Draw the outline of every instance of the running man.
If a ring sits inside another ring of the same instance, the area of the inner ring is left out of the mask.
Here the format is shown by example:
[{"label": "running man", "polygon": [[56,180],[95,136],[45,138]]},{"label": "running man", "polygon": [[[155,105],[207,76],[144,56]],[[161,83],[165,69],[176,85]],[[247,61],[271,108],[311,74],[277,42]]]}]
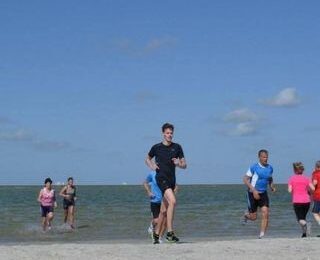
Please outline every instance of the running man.
[{"label": "running man", "polygon": [[257,211],[260,206],[262,215],[261,226],[259,238],[263,238],[267,229],[269,220],[269,200],[267,190],[268,186],[270,186],[271,191],[275,192],[276,190],[274,186],[272,176],[273,172],[273,168],[268,162],[268,150],[260,150],[258,153],[259,162],[252,165],[247,172],[243,178],[243,182],[248,188],[247,196],[248,206],[248,211],[243,217],[243,223],[247,222],[247,220],[255,221],[257,218]]},{"label": "running man", "polygon": [[54,210],[57,206],[55,192],[53,188],[52,187],[52,181],[50,178],[46,178],[44,182],[44,186],[40,191],[37,199],[40,204],[42,220],[42,225],[43,231],[50,230],[51,228],[51,223],[53,219],[54,215],[53,214]]},{"label": "running man", "polygon": [[306,222],[306,217],[310,207],[310,197],[309,193],[314,190],[314,186],[312,184],[311,180],[307,177],[303,175],[304,169],[304,165],[300,162],[294,162],[293,165],[294,175],[291,176],[288,182],[288,192],[292,194],[292,201],[297,220],[300,225],[302,229],[302,238],[304,238],[310,235],[310,224]]},{"label": "running man", "polygon": [[166,216],[164,215],[167,213],[161,211],[162,193],[157,184],[156,179],[156,172],[152,172],[150,173],[149,173],[145,180],[143,184],[148,196],[150,199],[150,207],[152,215],[152,220],[148,229],[149,235],[150,233],[153,237],[153,233],[155,230],[156,226],[160,224],[161,226],[159,236],[161,238],[165,230],[166,226],[165,220]]},{"label": "running man", "polygon": [[70,225],[71,229],[74,229],[74,221],[75,209],[76,193],[76,187],[74,183],[73,177],[69,177],[67,181],[67,185],[62,188],[59,194],[59,195],[63,197],[64,220],[65,225],[67,223]]},{"label": "running man", "polygon": [[[179,238],[175,234],[173,230],[173,224],[174,214],[176,203],[176,199],[174,191],[176,184],[175,168],[178,167],[184,169],[187,167],[182,147],[178,144],[173,142],[172,143],[174,128],[173,124],[166,123],[162,126],[163,142],[153,145],[147,156],[145,161],[147,165],[151,170],[156,171],[156,180],[159,187],[164,197],[162,203],[161,207],[166,209],[167,215],[167,229],[166,240],[169,242],[178,242]],[[157,225],[156,229],[153,235],[154,240],[154,244],[159,244],[159,237],[161,225]]]}]

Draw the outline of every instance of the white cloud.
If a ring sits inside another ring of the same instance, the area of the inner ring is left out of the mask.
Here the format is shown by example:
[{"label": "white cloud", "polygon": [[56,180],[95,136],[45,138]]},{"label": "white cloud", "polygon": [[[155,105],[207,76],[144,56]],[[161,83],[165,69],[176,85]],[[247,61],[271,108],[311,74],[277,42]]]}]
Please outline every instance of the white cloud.
[{"label": "white cloud", "polygon": [[248,136],[253,135],[257,133],[257,126],[250,122],[244,122],[246,123],[241,123],[237,124],[235,129],[230,132],[231,135],[238,136]]},{"label": "white cloud", "polygon": [[233,129],[225,132],[231,136],[248,136],[253,135],[257,133],[259,128],[259,121],[260,119],[258,115],[252,111],[247,108],[242,108],[229,112],[226,116],[225,114],[224,120],[225,122],[233,124]]},{"label": "white cloud", "polygon": [[26,141],[32,141],[33,139],[33,138],[32,134],[27,131],[23,129],[19,129],[15,130],[3,132],[0,132],[0,141],[11,141],[15,142]]},{"label": "white cloud", "polygon": [[242,108],[242,109],[235,110],[229,113],[225,116],[224,120],[228,122],[240,123],[256,121],[258,120],[258,116],[253,112],[246,108]]},{"label": "white cloud", "polygon": [[295,88],[286,88],[282,90],[277,94],[277,95],[270,99],[264,100],[264,103],[271,106],[282,107],[292,107],[297,105],[300,103],[300,99]]},{"label": "white cloud", "polygon": [[168,36],[166,37],[153,38],[140,45],[140,46],[131,40],[126,39],[120,40],[115,43],[116,48],[130,55],[137,56],[141,56],[153,53],[159,50],[170,47],[174,46],[176,43],[176,39],[172,37]]}]

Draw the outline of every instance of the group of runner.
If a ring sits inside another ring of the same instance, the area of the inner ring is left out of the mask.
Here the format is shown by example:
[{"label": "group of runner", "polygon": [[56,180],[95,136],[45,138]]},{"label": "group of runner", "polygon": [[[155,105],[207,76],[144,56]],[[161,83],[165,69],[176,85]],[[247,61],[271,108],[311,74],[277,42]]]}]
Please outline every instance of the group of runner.
[{"label": "group of runner", "polygon": [[[152,171],[145,179],[144,184],[147,194],[150,199],[150,205],[153,219],[147,231],[152,235],[153,243],[158,244],[162,242],[162,237],[167,229],[165,239],[169,242],[178,242],[179,238],[175,234],[173,230],[173,223],[176,200],[175,194],[177,190],[175,171],[176,166],[183,169],[187,167],[183,151],[181,145],[177,144],[172,141],[173,137],[174,125],[167,123],[162,126],[163,142],[153,145],[145,160],[147,165]],[[268,162],[268,158],[269,154],[267,150],[263,149],[258,152],[258,162],[250,166],[243,178],[243,182],[247,187],[247,203],[248,209],[241,218],[242,225],[249,220],[254,222],[257,218],[258,207],[261,209],[261,221],[260,232],[258,238],[260,239],[264,237],[269,223],[269,206],[268,187],[273,192],[277,192],[273,180],[273,168]],[[303,175],[304,167],[301,162],[293,163],[293,169],[294,173],[290,178],[288,182],[288,192],[292,193],[292,201],[297,220],[302,229],[302,237],[307,237],[308,232],[310,235],[310,225],[306,220],[306,216],[309,210],[312,196],[313,204],[313,208],[312,212],[316,221],[320,226],[320,161],[317,161],[311,179]]]},{"label": "group of runner", "polygon": [[[186,169],[187,165],[181,145],[173,142],[174,125],[166,122],[162,127],[163,141],[152,146],[145,160],[145,162],[152,171],[146,178],[144,182],[144,186],[150,201],[150,206],[152,214],[152,220],[148,231],[152,236],[153,243],[158,244],[162,242],[163,237],[166,231],[165,239],[169,242],[179,242],[179,238],[176,235],[173,228],[173,224],[176,202],[176,194],[178,187],[176,183],[175,169],[178,167],[182,169]],[[258,162],[250,166],[243,179],[244,184],[248,187],[247,196],[248,209],[242,217],[241,220],[244,225],[248,220],[255,221],[257,217],[258,208],[261,208],[261,224],[259,236],[260,239],[264,237],[269,223],[269,199],[267,190],[268,186],[273,193],[277,191],[273,183],[273,168],[268,162],[268,151],[263,149],[258,152]],[[293,169],[294,173],[290,178],[288,182],[288,190],[292,195],[292,201],[297,220],[302,229],[302,237],[306,237],[310,226],[306,220],[306,216],[309,210],[312,196],[314,202],[312,212],[316,221],[320,226],[320,161],[315,163],[315,168],[311,179],[303,175],[304,171],[304,165],[300,162],[293,163]],[[51,229],[51,222],[54,216],[53,211],[57,207],[55,191],[52,187],[52,180],[48,177],[44,182],[44,186],[40,191],[38,198],[41,207],[42,227],[44,231]],[[73,182],[73,178],[69,176],[67,185],[62,188],[59,195],[63,197],[64,219],[64,223],[68,223],[73,230],[74,228],[74,218],[76,195],[76,188]]]},{"label": "group of runner", "polygon": [[[54,217],[54,208],[57,208],[56,195],[55,191],[52,186],[52,182],[51,178],[46,178],[44,182],[44,187],[40,191],[38,197],[38,202],[40,203],[41,217],[41,222],[43,231],[51,230],[51,223]],[[75,202],[77,198],[76,197],[76,186],[74,185],[74,181],[72,177],[68,177],[67,184],[62,188],[59,194],[63,199],[64,219],[64,223],[69,225],[71,229],[75,229],[74,228]]]}]

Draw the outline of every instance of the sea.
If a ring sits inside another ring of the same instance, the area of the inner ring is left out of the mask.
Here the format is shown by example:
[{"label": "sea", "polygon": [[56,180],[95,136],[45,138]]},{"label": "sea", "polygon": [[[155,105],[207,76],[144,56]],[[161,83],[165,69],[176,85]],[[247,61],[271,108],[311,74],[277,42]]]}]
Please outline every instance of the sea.
[{"label": "sea", "polygon": [[[40,224],[40,209],[37,197],[41,186],[0,186],[0,243],[67,242],[124,242],[151,243],[151,239],[147,231],[151,218],[149,201],[142,186],[121,185],[117,186],[89,186],[81,185],[77,187],[76,218],[76,229],[73,231],[63,224],[63,216],[62,199],[58,198],[58,206],[55,210],[52,230],[43,233]],[[240,219],[247,207],[246,200],[246,188],[242,185],[180,185],[177,195],[177,205],[174,224],[175,233],[185,242],[213,240],[232,240],[256,238],[259,234],[260,216],[256,222],[250,222],[245,225],[240,225]],[[267,237],[300,237],[300,228],[296,221],[290,198],[286,185],[277,185],[277,192],[273,194],[269,193],[270,201],[270,222]],[[309,212],[308,221],[313,222],[311,213]],[[62,187],[56,186],[54,188],[58,193]],[[320,231],[314,224],[315,232]]]}]

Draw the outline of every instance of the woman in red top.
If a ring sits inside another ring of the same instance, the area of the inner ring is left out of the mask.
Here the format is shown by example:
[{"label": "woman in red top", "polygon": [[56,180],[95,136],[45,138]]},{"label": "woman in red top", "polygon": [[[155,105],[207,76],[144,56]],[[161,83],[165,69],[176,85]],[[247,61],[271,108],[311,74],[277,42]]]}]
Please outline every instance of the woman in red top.
[{"label": "woman in red top", "polygon": [[317,161],[315,165],[315,169],[312,175],[312,180],[314,187],[315,185],[315,190],[313,194],[314,205],[313,208],[312,212],[315,219],[318,224],[320,225],[320,161]]}]

